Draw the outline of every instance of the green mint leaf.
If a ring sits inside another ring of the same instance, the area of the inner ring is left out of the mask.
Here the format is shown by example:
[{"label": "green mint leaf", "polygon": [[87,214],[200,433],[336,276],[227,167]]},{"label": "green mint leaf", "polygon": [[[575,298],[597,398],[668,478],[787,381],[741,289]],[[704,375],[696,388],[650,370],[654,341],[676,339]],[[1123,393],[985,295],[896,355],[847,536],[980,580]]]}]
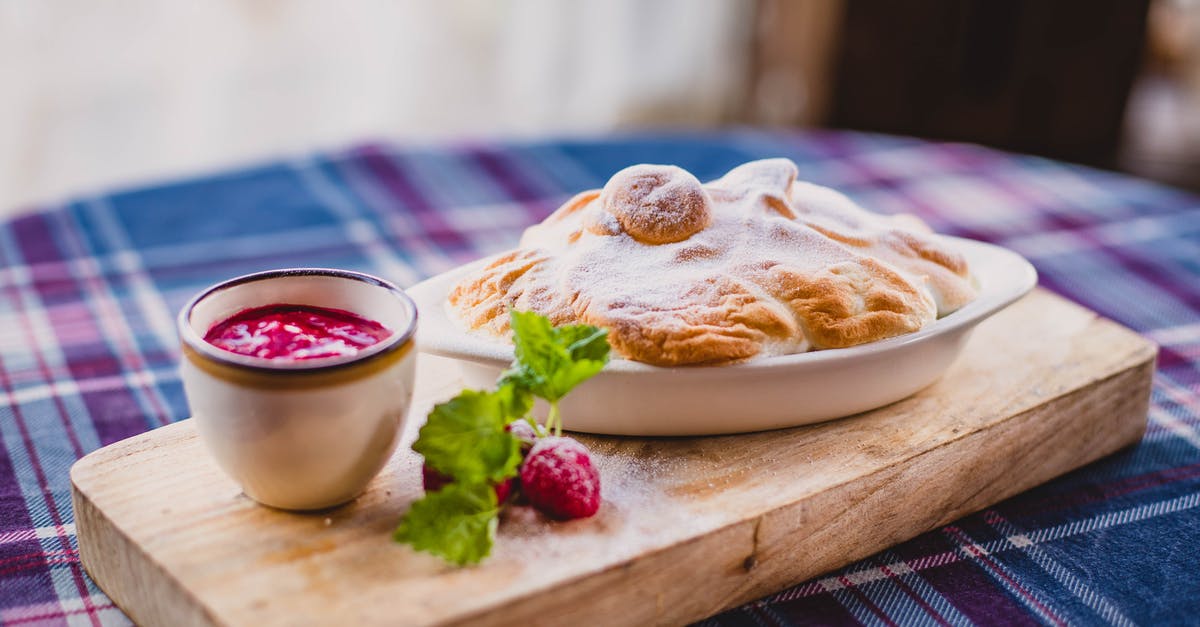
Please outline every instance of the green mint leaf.
[{"label": "green mint leaf", "polygon": [[491,485],[484,483],[474,484],[454,483],[427,495],[413,503],[409,510],[401,520],[393,535],[396,541],[409,544],[415,549],[431,553],[460,566],[477,563],[489,554],[495,539],[499,511],[494,490]]},{"label": "green mint leaf", "polygon": [[565,344],[572,359],[576,361],[594,361],[607,362],[610,349],[607,339],[608,330],[588,325],[568,325],[557,328],[560,343]]},{"label": "green mint leaf", "polygon": [[571,363],[559,368],[551,377],[550,384],[552,389],[558,391],[558,398],[560,398],[580,383],[598,373],[604,366],[606,362],[594,360],[583,360]]},{"label": "green mint leaf", "polygon": [[506,414],[506,424],[524,417],[533,408],[533,397],[529,389],[514,382],[506,382],[502,380],[498,385],[496,393]]},{"label": "green mint leaf", "polygon": [[[414,450],[422,455],[428,465],[462,483],[498,482],[515,474],[521,460],[519,439],[504,429],[507,424],[524,415],[532,402],[527,393],[512,386],[503,386],[494,392],[465,390],[457,396],[434,407],[413,446]],[[524,408],[522,412],[514,416],[513,411]]]},{"label": "green mint leaf", "polygon": [[608,360],[610,347],[607,341],[607,330],[588,325],[567,325],[554,328],[547,318],[534,312],[522,312],[514,310],[510,312],[510,325],[513,330],[516,362],[504,375],[502,382],[524,388],[551,402],[556,402],[577,385],[600,371]]},{"label": "green mint leaf", "polygon": [[519,383],[539,396],[546,397],[547,375],[557,368],[558,363],[562,361],[561,352],[556,350],[554,330],[548,319],[534,312],[525,312],[510,310],[510,326],[513,331],[514,350],[516,361],[503,381],[512,380]]}]

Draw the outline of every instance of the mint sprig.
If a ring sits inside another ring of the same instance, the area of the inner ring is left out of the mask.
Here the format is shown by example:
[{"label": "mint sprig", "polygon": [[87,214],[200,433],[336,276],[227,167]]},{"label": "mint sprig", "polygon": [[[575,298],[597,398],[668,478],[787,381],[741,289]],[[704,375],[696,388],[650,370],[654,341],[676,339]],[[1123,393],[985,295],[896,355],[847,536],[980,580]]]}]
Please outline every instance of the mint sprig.
[{"label": "mint sprig", "polygon": [[558,436],[563,428],[558,402],[579,384],[599,372],[608,361],[610,349],[606,330],[587,325],[553,326],[547,318],[535,313],[510,310],[510,325],[514,333],[515,360],[498,382],[495,391],[465,390],[453,398],[434,407],[413,446],[430,467],[451,478],[452,482],[414,502],[395,530],[394,539],[439,556],[459,566],[477,563],[489,554],[494,542],[501,504],[497,502],[495,486],[515,476],[522,461],[520,440],[505,428],[521,418],[534,422],[529,415],[535,396],[545,399],[551,407],[545,425]]}]

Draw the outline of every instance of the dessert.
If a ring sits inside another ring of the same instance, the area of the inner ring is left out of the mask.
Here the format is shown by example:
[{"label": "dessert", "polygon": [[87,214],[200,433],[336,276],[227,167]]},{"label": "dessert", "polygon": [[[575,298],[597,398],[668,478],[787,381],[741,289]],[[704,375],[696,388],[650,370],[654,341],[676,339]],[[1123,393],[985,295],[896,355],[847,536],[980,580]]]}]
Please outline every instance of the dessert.
[{"label": "dessert", "polygon": [[913,332],[969,303],[977,294],[964,258],[914,216],[882,216],[865,210],[835,190],[796,180],[797,167],[786,158],[752,161],[705,185],[677,166],[635,165],[616,173],[602,189],[580,193],[523,235],[519,246],[457,282],[446,302],[453,317],[473,332],[510,337],[508,309],[530,310],[548,317],[553,324],[588,324],[608,329],[611,347],[624,358],[662,366],[720,364],[756,357],[853,346]]},{"label": "dessert", "polygon": [[383,325],[346,311],[305,305],[276,304],[242,311],[214,325],[204,336],[205,341],[229,352],[268,359],[291,360],[303,360],[352,355],[387,338],[392,332]]}]

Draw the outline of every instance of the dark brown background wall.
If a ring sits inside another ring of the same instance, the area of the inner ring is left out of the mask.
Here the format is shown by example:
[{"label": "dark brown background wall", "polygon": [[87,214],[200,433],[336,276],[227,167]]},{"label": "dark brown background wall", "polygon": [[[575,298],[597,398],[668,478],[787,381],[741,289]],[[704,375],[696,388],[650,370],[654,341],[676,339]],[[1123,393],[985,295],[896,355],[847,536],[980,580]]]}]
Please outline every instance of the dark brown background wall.
[{"label": "dark brown background wall", "polygon": [[1148,0],[922,0],[906,2],[876,2],[852,0],[845,3],[842,35],[833,60],[835,69],[829,120],[835,126],[984,143],[1003,148],[1102,166],[1114,166],[1128,92],[1138,70],[1144,41]]}]

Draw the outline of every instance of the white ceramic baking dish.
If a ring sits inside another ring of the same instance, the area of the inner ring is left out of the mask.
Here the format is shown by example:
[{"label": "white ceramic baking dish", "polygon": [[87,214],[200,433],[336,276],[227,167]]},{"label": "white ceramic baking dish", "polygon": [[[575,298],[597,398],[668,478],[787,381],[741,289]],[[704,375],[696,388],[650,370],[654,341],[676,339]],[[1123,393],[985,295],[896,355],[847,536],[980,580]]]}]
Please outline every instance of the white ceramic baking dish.
[{"label": "white ceramic baking dish", "polygon": [[[614,358],[601,373],[579,386],[561,403],[565,426],[569,430],[611,435],[674,436],[747,432],[803,425],[851,415],[898,401],[933,383],[955,361],[974,326],[1032,290],[1038,280],[1034,268],[1020,255],[995,245],[959,238],[945,237],[965,255],[981,290],[972,303],[915,333],[855,347],[753,359],[732,365],[665,368]],[[490,261],[490,257],[438,275],[407,290],[419,308],[422,322],[416,341],[420,351],[459,360],[466,387],[489,388],[514,357],[511,344],[488,336],[466,332],[450,318],[445,303],[447,293],[460,277]]]}]

